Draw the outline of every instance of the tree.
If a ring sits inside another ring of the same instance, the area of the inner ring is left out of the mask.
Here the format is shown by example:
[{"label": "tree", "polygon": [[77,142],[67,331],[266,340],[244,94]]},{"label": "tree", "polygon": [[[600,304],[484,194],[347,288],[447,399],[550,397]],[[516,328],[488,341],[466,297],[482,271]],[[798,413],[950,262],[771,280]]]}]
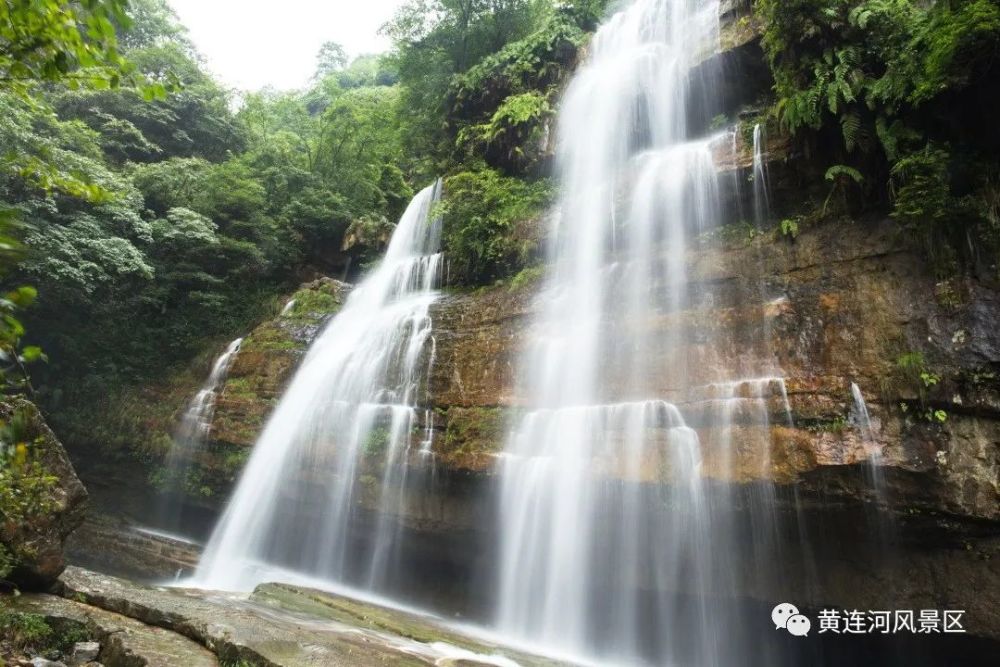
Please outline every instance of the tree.
[{"label": "tree", "polygon": [[329,41],[323,44],[317,56],[317,64],[314,76],[314,80],[320,80],[333,73],[342,70],[348,64],[348,58],[346,52],[341,45],[335,42]]}]

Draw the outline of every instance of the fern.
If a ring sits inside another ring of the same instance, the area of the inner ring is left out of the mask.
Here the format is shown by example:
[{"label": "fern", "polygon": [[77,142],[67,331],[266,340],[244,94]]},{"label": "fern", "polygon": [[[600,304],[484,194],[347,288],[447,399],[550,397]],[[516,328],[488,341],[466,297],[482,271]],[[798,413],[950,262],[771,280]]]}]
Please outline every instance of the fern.
[{"label": "fern", "polygon": [[825,177],[827,181],[831,181],[833,185],[823,205],[822,211],[822,215],[825,216],[830,202],[835,192],[839,190],[844,193],[846,206],[846,195],[847,185],[852,181],[858,185],[864,183],[864,177],[858,169],[845,165],[832,165],[826,172]]},{"label": "fern", "polygon": [[833,165],[826,171],[825,180],[833,182],[840,180],[841,181],[849,179],[859,185],[864,182],[864,176],[858,169],[845,165]]},{"label": "fern", "polygon": [[853,152],[858,145],[859,137],[861,130],[861,117],[857,110],[851,110],[841,117],[841,128],[845,146],[849,152]]}]

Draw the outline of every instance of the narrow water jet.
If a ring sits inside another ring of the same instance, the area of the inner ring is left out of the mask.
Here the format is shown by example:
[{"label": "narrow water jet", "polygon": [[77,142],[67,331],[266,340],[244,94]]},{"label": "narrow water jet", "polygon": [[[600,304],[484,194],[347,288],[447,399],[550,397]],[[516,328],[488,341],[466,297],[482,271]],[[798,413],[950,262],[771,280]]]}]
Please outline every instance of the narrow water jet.
[{"label": "narrow water jet", "polygon": [[[876,504],[880,507],[886,507],[888,493],[884,471],[884,458],[881,445],[877,441],[873,424],[866,401],[860,388],[857,383],[851,382],[850,387],[853,405],[851,412],[851,421],[858,428],[866,454],[866,472],[869,483],[875,496]],[[884,519],[880,519],[879,533],[885,533]]]},{"label": "narrow water jet", "polygon": [[860,388],[856,383],[852,382],[850,386],[854,408],[852,416],[862,435],[863,440],[867,443],[873,442],[874,438],[872,423],[868,408]]},{"label": "narrow water jet", "polygon": [[753,157],[752,169],[753,193],[755,223],[759,228],[765,223],[770,213],[769,186],[765,151],[766,145],[765,129],[758,123],[754,125],[752,137],[753,143],[752,151]]},{"label": "narrow water jet", "polygon": [[439,295],[441,222],[433,210],[441,195],[440,179],[415,196],[400,220],[379,266],[353,290],[346,304],[315,340],[258,440],[237,487],[207,547],[194,578],[199,586],[229,590],[248,590],[268,578],[284,580],[288,573],[384,593],[391,592],[392,570],[400,538],[397,517],[407,481],[411,444],[415,450],[431,436],[419,429],[418,409],[425,398],[427,369],[433,361],[433,339],[429,308]]},{"label": "narrow water jet", "polygon": [[158,523],[161,528],[171,531],[184,532],[183,505],[181,499],[185,494],[185,489],[192,466],[202,453],[207,442],[218,394],[239,351],[244,338],[238,338],[230,343],[221,355],[215,359],[206,381],[187,405],[180,423],[173,435],[170,449],[165,460],[165,480],[160,501]]}]

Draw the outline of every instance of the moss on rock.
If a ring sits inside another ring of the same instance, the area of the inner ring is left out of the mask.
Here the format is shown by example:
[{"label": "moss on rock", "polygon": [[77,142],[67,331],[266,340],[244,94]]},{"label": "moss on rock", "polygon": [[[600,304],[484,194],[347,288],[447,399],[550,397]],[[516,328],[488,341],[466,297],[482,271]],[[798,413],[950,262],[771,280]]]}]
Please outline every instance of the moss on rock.
[{"label": "moss on rock", "polygon": [[54,582],[65,566],[63,547],[66,538],[82,522],[87,493],[77,476],[63,447],[49,428],[35,405],[21,397],[0,402],[0,420],[4,424],[0,458],[0,546],[0,579],[6,579],[23,588],[36,589],[43,588]]}]

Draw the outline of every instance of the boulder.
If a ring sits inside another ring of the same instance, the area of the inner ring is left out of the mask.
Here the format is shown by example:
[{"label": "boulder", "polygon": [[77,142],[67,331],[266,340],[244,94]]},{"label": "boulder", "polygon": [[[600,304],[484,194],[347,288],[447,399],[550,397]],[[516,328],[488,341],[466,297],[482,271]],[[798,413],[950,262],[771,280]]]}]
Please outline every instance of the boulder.
[{"label": "boulder", "polygon": [[17,487],[19,498],[23,500],[28,486],[37,489],[30,493],[33,502],[28,506],[9,504],[0,506],[0,542],[7,557],[12,560],[12,570],[6,578],[23,589],[42,589],[52,584],[65,569],[63,546],[68,536],[83,520],[88,493],[77,476],[64,448],[49,428],[35,405],[24,398],[12,398],[0,403],[0,420],[9,427],[8,437],[14,440],[10,445],[23,445],[25,460],[19,465],[22,472],[18,473],[12,469],[5,470],[0,485],[10,488]]}]

